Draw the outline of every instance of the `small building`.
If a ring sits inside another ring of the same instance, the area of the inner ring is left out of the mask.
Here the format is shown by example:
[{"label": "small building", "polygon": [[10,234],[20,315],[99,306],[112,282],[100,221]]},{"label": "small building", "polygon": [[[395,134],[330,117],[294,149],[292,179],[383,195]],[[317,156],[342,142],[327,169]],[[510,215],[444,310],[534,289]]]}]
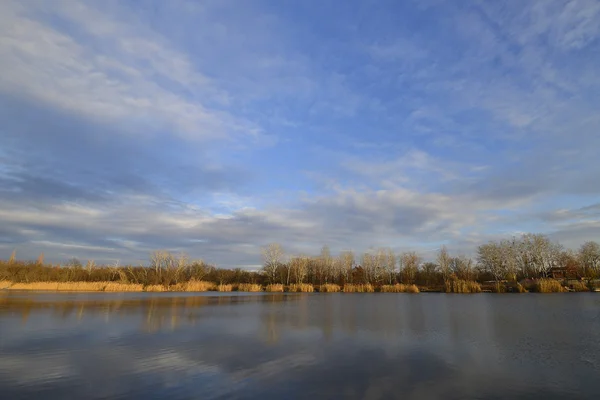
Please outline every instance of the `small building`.
[{"label": "small building", "polygon": [[549,277],[559,280],[577,280],[582,279],[576,267],[552,267],[549,272]]}]

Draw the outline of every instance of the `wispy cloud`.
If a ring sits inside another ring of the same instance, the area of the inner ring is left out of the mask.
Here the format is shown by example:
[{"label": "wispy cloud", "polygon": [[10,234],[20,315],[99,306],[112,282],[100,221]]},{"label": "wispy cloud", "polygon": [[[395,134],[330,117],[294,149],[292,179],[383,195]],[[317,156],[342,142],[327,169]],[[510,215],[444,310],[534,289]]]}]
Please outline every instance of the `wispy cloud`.
[{"label": "wispy cloud", "polygon": [[479,241],[529,230],[546,232],[572,246],[600,235],[597,212],[600,127],[599,6],[595,1],[546,1],[518,3],[422,1],[376,6],[365,15],[343,7],[312,7],[300,4],[158,2],[3,2],[0,6],[0,141],[0,256],[15,249],[29,258],[44,250],[51,260],[73,256],[142,261],[153,248],[171,248],[226,265],[258,265],[260,245],[280,240],[292,252],[309,252],[327,242],[334,249],[385,246],[429,252],[443,243],[469,254]]}]

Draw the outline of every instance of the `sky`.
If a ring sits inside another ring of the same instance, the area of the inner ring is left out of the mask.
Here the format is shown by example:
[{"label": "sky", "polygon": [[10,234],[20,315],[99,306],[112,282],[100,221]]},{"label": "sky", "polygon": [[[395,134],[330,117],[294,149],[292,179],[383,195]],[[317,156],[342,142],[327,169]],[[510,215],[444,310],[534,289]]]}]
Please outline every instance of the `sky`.
[{"label": "sky", "polygon": [[7,258],[15,248],[19,259],[35,259],[41,251],[49,261],[60,262],[74,257],[105,263],[146,263],[152,250],[167,249],[227,267],[256,268],[261,262],[261,246],[278,241],[288,254],[317,254],[324,244],[334,253],[348,249],[360,252],[380,247],[417,252],[430,259],[443,244],[453,253],[474,254],[478,244],[527,232],[543,233],[573,249],[600,236],[600,1],[446,1],[442,0],[286,1],[1,1],[0,5],[0,258]]}]

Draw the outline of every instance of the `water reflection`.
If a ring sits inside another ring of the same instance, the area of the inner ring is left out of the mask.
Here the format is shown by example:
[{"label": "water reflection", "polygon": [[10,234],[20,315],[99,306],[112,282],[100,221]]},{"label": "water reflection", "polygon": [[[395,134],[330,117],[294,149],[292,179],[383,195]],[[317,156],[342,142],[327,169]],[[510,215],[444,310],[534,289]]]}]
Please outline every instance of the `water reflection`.
[{"label": "water reflection", "polygon": [[473,296],[373,294],[315,294],[209,295],[194,296],[166,294],[34,294],[4,293],[0,297],[0,392],[11,398],[142,398],[356,398],[595,398],[599,388],[597,377],[600,372],[600,297],[594,294],[546,296]]}]

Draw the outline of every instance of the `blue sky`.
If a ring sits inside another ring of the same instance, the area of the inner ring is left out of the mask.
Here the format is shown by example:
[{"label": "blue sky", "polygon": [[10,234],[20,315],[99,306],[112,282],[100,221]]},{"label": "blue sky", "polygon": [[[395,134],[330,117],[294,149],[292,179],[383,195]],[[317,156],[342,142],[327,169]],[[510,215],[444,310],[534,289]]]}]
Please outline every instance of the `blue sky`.
[{"label": "blue sky", "polygon": [[276,240],[290,253],[316,253],[324,243],[335,252],[348,248],[358,252],[383,245],[398,251],[417,250],[427,257],[443,243],[455,253],[471,254],[479,243],[528,231],[545,233],[571,247],[600,238],[600,22],[600,3],[593,1],[418,1],[329,1],[309,2],[251,1],[132,1],[128,2],[8,1],[0,2],[0,253],[6,257],[16,248],[20,257],[34,258],[41,252],[56,262],[73,257],[109,262],[144,262],[152,249],[165,248],[226,266],[254,266],[260,263],[260,246]]}]

